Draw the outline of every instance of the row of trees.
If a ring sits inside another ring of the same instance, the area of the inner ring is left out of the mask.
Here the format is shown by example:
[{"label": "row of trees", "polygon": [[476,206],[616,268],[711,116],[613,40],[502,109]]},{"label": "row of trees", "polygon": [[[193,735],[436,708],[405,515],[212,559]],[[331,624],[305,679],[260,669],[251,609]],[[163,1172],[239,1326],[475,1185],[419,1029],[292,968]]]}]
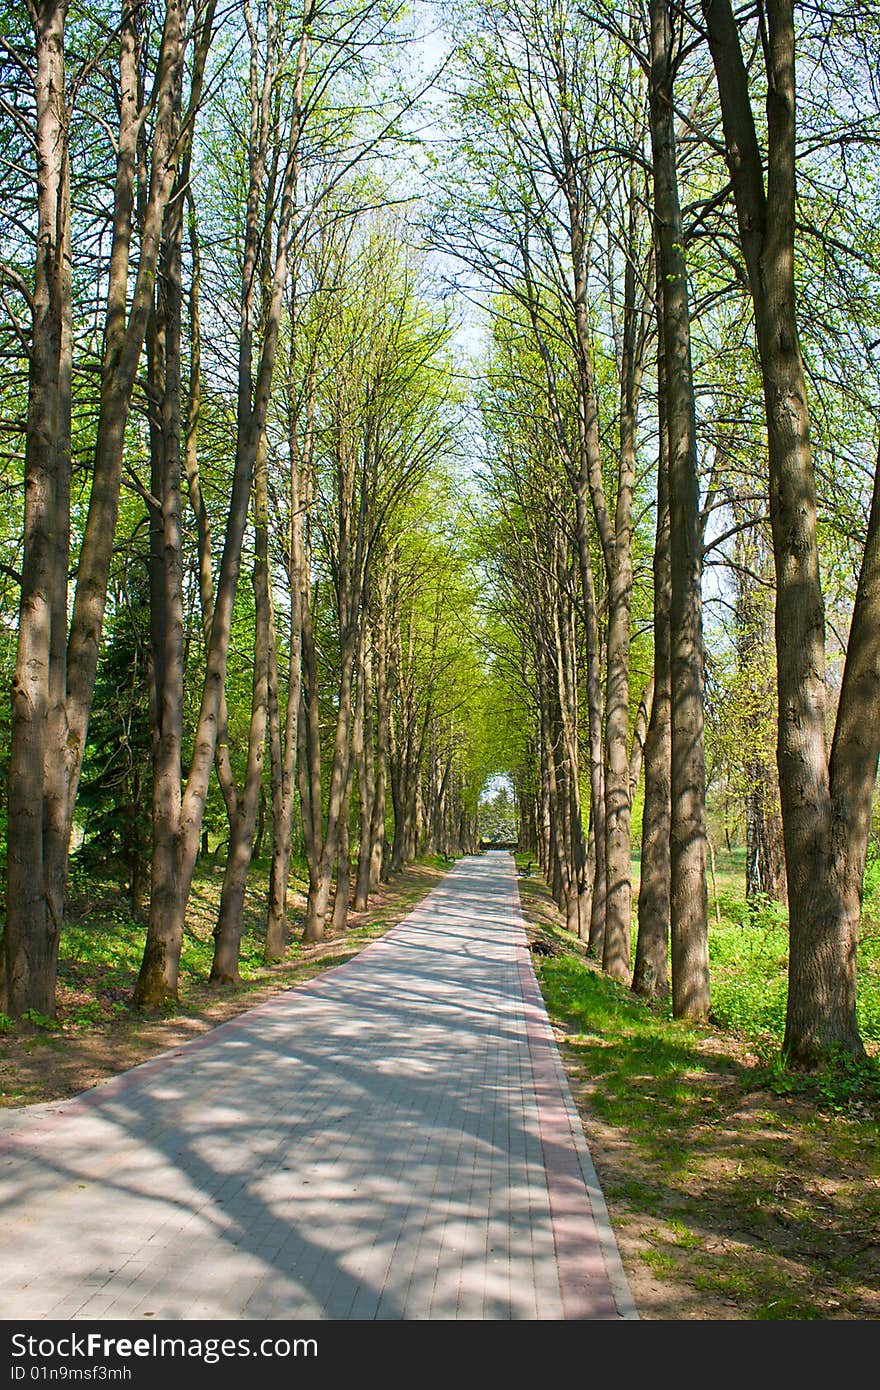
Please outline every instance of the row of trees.
[{"label": "row of trees", "polygon": [[[651,996],[671,988],[675,1014],[701,1018],[709,1009],[706,778],[746,805],[749,890],[788,898],[791,938],[786,1056],[807,1067],[839,1046],[857,1055],[856,962],[862,884],[880,739],[876,344],[880,335],[880,252],[873,161],[880,13],[873,5],[760,0],[737,12],[728,0],[450,0],[442,111],[419,130],[422,89],[406,62],[404,9],[363,0],[254,0],[225,12],[211,0],[31,1],[0,27],[0,152],[8,195],[0,212],[5,493],[2,640],[11,678],[3,1008],[51,1015],[72,834],[116,835],[136,901],[149,889],[147,939],[135,1001],[152,1007],[175,994],[187,903],[198,858],[221,839],[226,851],[212,978],[237,979],[245,886],[256,846],[272,832],[265,954],[283,953],[293,846],[300,842],[308,874],[305,938],[315,941],[417,852],[459,853],[477,842],[480,786],[499,770],[511,777],[523,844],[537,853],[567,919],[612,976]],[[491,332],[476,409],[468,420],[444,297],[436,291],[410,203],[432,183],[430,242],[463,266],[464,289],[487,307]],[[455,469],[475,430],[485,458],[474,525],[464,519]],[[633,964],[633,805],[644,767],[638,931]],[[489,633],[496,671],[482,670]]]},{"label": "row of trees", "polygon": [[175,996],[187,906],[197,861],[221,815],[226,852],[211,979],[237,981],[245,889],[262,820],[272,828],[265,956],[276,961],[286,948],[292,847],[299,836],[309,871],[305,939],[316,942],[417,852],[457,853],[473,844],[481,767],[467,727],[479,699],[471,593],[457,536],[449,467],[460,408],[449,356],[450,326],[402,215],[390,211],[384,167],[398,144],[413,93],[388,77],[387,51],[404,37],[396,7],[260,0],[220,13],[212,0],[129,0],[68,10],[67,0],[31,0],[26,23],[9,16],[1,33],[3,165],[14,189],[3,215],[3,411],[8,477],[24,476],[16,607],[4,610],[5,631],[14,632],[2,1006],[10,1015],[52,1014],[72,833],[78,824],[93,855],[115,835],[138,903],[149,875],[146,943],[134,1003],[152,1008]]},{"label": "row of trees", "polygon": [[[734,748],[710,737],[711,773],[740,780],[748,799],[749,889],[787,898],[791,918],[786,1058],[807,1067],[838,1047],[857,1056],[856,961],[862,885],[880,740],[875,341],[880,284],[870,159],[879,124],[875,76],[879,19],[872,7],[762,0],[737,12],[727,0],[577,5],[512,2],[457,7],[458,61],[453,98],[460,126],[437,222],[441,242],[470,268],[470,291],[487,295],[493,326],[483,414],[490,502],[483,526],[499,627],[497,660],[520,731],[507,752],[524,836],[539,855],[560,906],[611,975],[650,996],[670,988],[676,1016],[708,1014],[705,592],[729,620],[712,619],[710,736],[734,723],[718,706],[723,669],[742,689]],[[631,815],[642,760],[645,772],[637,942],[631,957]],[[796,99],[795,60],[809,76],[806,100]],[[826,590],[841,625],[826,631]],[[779,701],[770,748],[766,714]]]}]

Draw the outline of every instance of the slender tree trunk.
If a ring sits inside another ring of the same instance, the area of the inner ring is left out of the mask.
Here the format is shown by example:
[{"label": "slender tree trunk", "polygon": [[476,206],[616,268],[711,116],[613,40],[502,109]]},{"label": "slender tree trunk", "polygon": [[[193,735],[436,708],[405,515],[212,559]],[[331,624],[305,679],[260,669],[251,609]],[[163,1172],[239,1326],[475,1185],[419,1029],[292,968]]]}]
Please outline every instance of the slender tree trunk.
[{"label": "slender tree trunk", "polygon": [[[375,787],[370,824],[370,838],[371,848],[369,890],[375,892],[383,876],[384,851],[386,840],[386,813],[389,748],[389,726],[390,708],[387,677],[387,648],[384,624],[385,601],[383,596],[376,644],[376,762]],[[385,590],[380,587],[380,597],[385,595]]]},{"label": "slender tree trunk", "polygon": [[630,934],[632,888],[631,863],[629,760],[629,665],[632,571],[629,526],[615,547],[615,565],[609,577],[609,615],[607,647],[605,770],[605,796],[606,908],[603,950],[603,969],[614,978],[629,984],[631,979]]},{"label": "slender tree trunk", "polygon": [[[277,650],[274,631],[269,644],[269,702],[273,728],[273,780],[272,784],[273,832],[265,954],[268,961],[281,960],[285,950],[287,926],[287,903],[296,784],[296,763],[299,738],[300,695],[302,686],[302,640],[304,607],[308,597],[308,579],[303,532],[303,506],[310,493],[310,484],[314,399],[314,378],[310,371],[307,387],[306,429],[301,468],[296,419],[292,415],[289,432],[290,482],[290,628],[289,632],[287,697],[283,749],[280,740],[280,717],[278,709]],[[292,344],[289,377],[293,397],[295,348]]]},{"label": "slender tree trunk", "polygon": [[[631,863],[629,773],[629,659],[632,588],[632,501],[635,479],[637,406],[641,380],[644,344],[638,300],[635,261],[635,233],[638,222],[634,159],[630,161],[629,250],[624,275],[623,306],[624,329],[620,367],[620,426],[616,508],[613,521],[607,505],[603,475],[588,304],[587,264],[583,198],[579,182],[578,160],[571,134],[571,103],[562,49],[557,47],[556,73],[560,88],[560,132],[562,148],[561,190],[566,200],[573,279],[575,340],[577,345],[577,391],[580,464],[577,496],[589,491],[603,553],[607,583],[608,624],[606,650],[604,797],[604,931],[595,917],[601,905],[594,897],[591,943],[595,950],[601,940],[603,968],[614,978],[630,982]],[[601,818],[593,809],[592,820],[597,829]],[[584,575],[588,554],[582,554],[581,569]]]},{"label": "slender tree trunk", "polygon": [[750,537],[744,532],[738,537],[735,608],[736,656],[739,678],[753,694],[743,720],[742,767],[745,782],[746,850],[746,897],[750,900],[761,895],[787,904],[784,846],[775,760],[766,748],[765,730],[769,718],[776,714],[776,682],[769,669],[772,641],[772,602],[767,581],[770,558],[766,553],[761,533],[759,529]]},{"label": "slender tree trunk", "polygon": [[539,700],[542,722],[542,744],[545,762],[548,816],[548,861],[547,878],[554,900],[562,911],[568,912],[568,883],[562,834],[566,819],[561,800],[559,784],[558,749],[559,736],[555,708],[551,700],[546,647],[539,636]]},{"label": "slender tree trunk", "polygon": [[537,738],[540,786],[539,857],[542,871],[549,885],[551,870],[551,814],[546,746],[544,736],[544,711],[539,709],[539,724]]},{"label": "slender tree trunk", "polygon": [[[157,286],[157,297],[149,337],[149,362],[151,406],[151,492],[160,504],[151,514],[151,600],[152,667],[154,680],[152,750],[153,754],[151,898],[151,918],[164,922],[178,911],[181,888],[177,858],[177,837],[181,799],[180,770],[183,732],[184,662],[184,620],[181,491],[182,461],[181,372],[183,199],[175,197],[166,217]],[[170,957],[175,975],[179,963],[180,943],[172,943]]]},{"label": "slender tree trunk", "polygon": [[351,753],[350,740],[352,717],[352,687],[355,656],[358,643],[357,618],[357,598],[353,597],[349,606],[351,612],[350,627],[343,631],[340,649],[340,667],[339,698],[328,803],[326,830],[310,887],[303,941],[310,943],[322,940],[328,912],[333,868],[338,854],[341,811],[345,797]]},{"label": "slender tree trunk", "polygon": [[668,965],[670,904],[671,723],[670,650],[670,591],[668,477],[668,451],[664,391],[663,354],[661,337],[659,399],[660,407],[656,537],[653,562],[654,691],[644,759],[645,781],[637,936],[633,988],[638,995],[649,998],[665,996],[668,990]]},{"label": "slender tree trunk", "polygon": [[[57,417],[53,461],[53,506],[54,516],[49,577],[51,624],[49,689],[46,760],[44,772],[45,863],[46,901],[51,924],[49,969],[52,997],[57,966],[57,951],[64,914],[74,794],[69,789],[66,741],[68,571],[70,560],[71,466],[71,387],[73,367],[73,341],[71,267],[71,229],[69,152],[66,139],[63,144],[58,223],[61,251],[57,297],[60,308],[60,324],[57,390]],[[0,956],[0,976],[2,980],[2,960]]]},{"label": "slender tree trunk", "polygon": [[673,1012],[676,1017],[704,1018],[709,1012],[709,981],[703,693],[703,647],[701,598],[702,546],[687,277],[678,189],[673,105],[672,24],[665,0],[651,0],[652,61],[650,93],[659,289],[663,331],[663,350],[669,466],[671,683],[671,951]]},{"label": "slender tree trunk", "polygon": [[605,919],[602,946],[602,968],[614,978],[629,984],[631,977],[630,925],[631,921],[631,863],[629,767],[629,662],[632,585],[632,535],[631,514],[635,459],[635,418],[632,403],[633,383],[627,379],[635,370],[630,341],[622,368],[622,402],[620,430],[620,459],[616,513],[613,527],[607,513],[601,479],[597,433],[597,416],[590,368],[588,423],[585,432],[589,442],[591,493],[603,543],[606,569],[608,618],[606,641],[605,730],[603,780],[604,801]]},{"label": "slender tree trunk", "polygon": [[589,945],[590,954],[601,961],[604,948],[607,885],[605,848],[606,844],[603,741],[604,705],[601,676],[601,657],[598,619],[587,516],[589,494],[586,464],[582,461],[576,503],[576,524],[579,566],[585,617],[587,679],[586,683],[590,762],[590,832],[593,838],[592,895],[590,908]]},{"label": "slender tree trunk", "polygon": [[645,687],[639,702],[631,743],[629,763],[630,798],[632,803],[635,798],[642,771],[647,734],[653,705],[654,683],[652,676]]},{"label": "slender tree trunk", "polygon": [[230,828],[230,843],[224,875],[218,919],[214,934],[215,945],[210,980],[216,984],[235,984],[239,982],[239,964],[244,902],[262,788],[262,774],[267,725],[270,625],[270,603],[268,545],[268,500],[266,447],[264,438],[256,464],[254,482],[255,555],[253,578],[255,601],[255,634],[253,690],[246,773],[235,821]]},{"label": "slender tree trunk", "polygon": [[764,759],[750,758],[745,768],[748,784],[746,799],[746,896],[748,900],[764,897],[783,903],[787,901],[782,825],[778,807],[778,784],[775,767]]},{"label": "slender tree trunk", "polygon": [[372,645],[368,632],[365,636],[365,647],[359,693],[362,711],[359,745],[355,748],[356,754],[360,811],[360,837],[354,910],[359,913],[366,910],[370,888],[370,876],[373,847],[371,828],[372,815],[376,794],[375,760],[373,746],[373,734]]},{"label": "slender tree trunk", "polygon": [[[302,810],[304,841],[309,880],[309,897],[316,891],[317,875],[323,844],[321,751],[320,732],[318,674],[313,618],[318,596],[317,588],[313,595],[310,583],[303,588],[301,705],[298,724],[298,757],[297,772]],[[306,570],[310,570],[310,556],[306,554]]]},{"label": "slender tree trunk", "polygon": [[561,611],[565,603],[566,588],[562,550],[562,537],[557,535],[557,569],[556,602],[553,606],[558,700],[560,713],[562,766],[565,790],[566,900],[567,927],[573,934],[589,938],[589,917],[585,911],[587,855],[581,814],[579,780],[579,740],[577,718],[578,696],[573,634],[570,614]]},{"label": "slender tree trunk", "polygon": [[[189,501],[196,522],[199,586],[203,633],[206,646],[209,641],[214,609],[214,593],[211,526],[208,512],[202,494],[198,453],[198,432],[201,409],[201,253],[196,214],[191,189],[187,188],[188,221],[192,268],[189,296],[190,310],[190,361],[189,390],[184,457],[184,465]],[[228,714],[225,691],[221,698],[215,761],[215,768],[228,819],[230,830],[238,814],[237,790],[230,760],[228,740]]]},{"label": "slender tree trunk", "polygon": [[[288,890],[291,854],[292,804],[288,811],[287,799],[291,784],[285,781],[286,772],[282,738],[278,675],[277,638],[274,612],[270,607],[270,635],[267,685],[272,839],[267,922],[264,952],[267,963],[275,963],[283,958],[286,946]],[[299,705],[298,690],[295,697]]]},{"label": "slender tree trunk", "polygon": [[[416,711],[410,671],[403,670],[403,650],[399,616],[396,612],[391,632],[392,641],[393,666],[397,699],[393,714],[389,721],[389,767],[394,817],[394,832],[391,850],[391,873],[399,873],[407,859],[411,828],[410,818],[415,810],[411,792],[411,781],[414,753]],[[411,620],[409,636],[411,649],[413,634]]]},{"label": "slender tree trunk", "polygon": [[336,933],[342,933],[347,927],[351,884],[350,840],[350,802],[353,785],[353,760],[350,756],[345,789],[340,814],[337,860],[335,878],[335,892],[332,919],[332,930]]}]

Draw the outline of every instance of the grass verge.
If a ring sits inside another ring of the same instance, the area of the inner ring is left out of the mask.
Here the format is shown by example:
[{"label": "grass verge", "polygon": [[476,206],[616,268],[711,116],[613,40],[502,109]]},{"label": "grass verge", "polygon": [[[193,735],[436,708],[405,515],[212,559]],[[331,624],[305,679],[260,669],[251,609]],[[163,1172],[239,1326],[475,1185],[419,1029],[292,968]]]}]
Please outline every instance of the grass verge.
[{"label": "grass verge", "polygon": [[665,1005],[649,1006],[603,975],[586,957],[581,943],[564,930],[548,892],[535,876],[520,876],[520,890],[535,967],[605,1194],[638,1307],[646,1317],[780,1319],[877,1318],[880,1314],[880,1087],[876,1063],[811,1078],[789,1076],[769,1061],[763,1033],[754,1047],[743,1031],[673,1022]]}]

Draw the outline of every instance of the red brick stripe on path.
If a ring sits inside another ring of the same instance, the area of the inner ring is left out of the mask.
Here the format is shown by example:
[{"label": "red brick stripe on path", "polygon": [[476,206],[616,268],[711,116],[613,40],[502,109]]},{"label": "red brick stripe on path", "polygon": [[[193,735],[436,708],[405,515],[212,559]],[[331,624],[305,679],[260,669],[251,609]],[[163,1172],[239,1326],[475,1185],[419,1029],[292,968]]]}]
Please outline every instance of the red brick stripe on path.
[{"label": "red brick stripe on path", "polygon": [[621,1317],[609,1280],[596,1223],[588,1201],[578,1153],[573,1144],[571,1122],[561,1094],[554,1059],[555,1046],[524,938],[519,960],[520,980],[526,1011],[526,1023],[535,1087],[565,1319],[600,1319]]}]

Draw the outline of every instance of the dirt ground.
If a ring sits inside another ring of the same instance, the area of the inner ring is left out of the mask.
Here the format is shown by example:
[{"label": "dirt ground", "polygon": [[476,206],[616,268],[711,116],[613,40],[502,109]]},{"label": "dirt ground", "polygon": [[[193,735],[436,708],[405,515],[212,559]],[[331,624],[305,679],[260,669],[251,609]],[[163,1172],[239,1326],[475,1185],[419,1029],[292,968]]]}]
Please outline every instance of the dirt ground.
[{"label": "dirt ground", "polygon": [[[602,1124],[590,1110],[589,1092],[563,1044],[563,1057],[599,1177],[602,1183],[630,1287],[642,1318],[667,1320],[838,1319],[880,1319],[880,1230],[877,1220],[879,1182],[867,1163],[840,1172],[827,1148],[816,1144],[810,1157],[802,1144],[791,1142],[799,1108],[806,1123],[812,1117],[797,1102],[775,1121],[764,1097],[745,1097],[731,1112],[714,1160],[701,1165],[699,1180],[690,1183],[687,1202],[671,1191],[666,1211],[649,1217],[634,1209],[621,1189],[645,1176],[644,1163],[621,1133]],[[732,1199],[742,1161],[736,1156],[754,1135],[754,1116],[758,1115],[763,1145],[779,1152],[779,1176],[767,1185],[766,1199]],[[861,1186],[873,1201],[874,1215],[863,1216],[866,1204],[852,1195]],[[691,1219],[695,1204],[701,1209],[697,1222]]]}]

